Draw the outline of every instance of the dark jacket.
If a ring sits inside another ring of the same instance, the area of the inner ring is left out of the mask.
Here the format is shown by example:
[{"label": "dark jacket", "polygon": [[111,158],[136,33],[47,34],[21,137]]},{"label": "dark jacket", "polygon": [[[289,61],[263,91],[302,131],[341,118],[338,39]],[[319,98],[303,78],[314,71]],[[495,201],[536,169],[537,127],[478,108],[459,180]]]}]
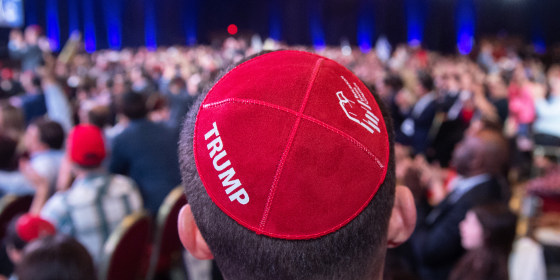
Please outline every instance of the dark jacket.
[{"label": "dark jacket", "polygon": [[175,187],[180,184],[180,176],[177,151],[178,134],[172,129],[162,123],[155,123],[145,119],[132,121],[126,129],[113,140],[112,151],[109,170],[113,173],[123,174],[129,176],[138,184],[146,209],[155,215],[158,210],[160,205],[169,192]]},{"label": "dark jacket", "polygon": [[[406,132],[404,141],[401,141],[403,144],[412,146],[415,154],[425,154],[427,148],[429,147],[430,139],[428,139],[429,133],[436,114],[437,108],[437,104],[435,99],[428,102],[424,108],[419,112],[415,112],[415,107],[413,107],[411,111],[408,115],[407,119],[413,121],[413,134],[406,136]],[[402,125],[401,128],[402,131]]]},{"label": "dark jacket", "polygon": [[504,201],[502,188],[498,180],[491,178],[491,179],[478,184],[464,194],[456,202],[450,202],[449,196],[434,208],[428,211],[425,210],[426,205],[420,205],[419,213],[417,227],[410,240],[414,256],[418,265],[418,272],[422,279],[431,280],[447,280],[450,272],[458,260],[461,258],[465,251],[462,247],[459,228],[459,224],[465,217],[468,210],[475,206],[491,202],[500,201]]}]

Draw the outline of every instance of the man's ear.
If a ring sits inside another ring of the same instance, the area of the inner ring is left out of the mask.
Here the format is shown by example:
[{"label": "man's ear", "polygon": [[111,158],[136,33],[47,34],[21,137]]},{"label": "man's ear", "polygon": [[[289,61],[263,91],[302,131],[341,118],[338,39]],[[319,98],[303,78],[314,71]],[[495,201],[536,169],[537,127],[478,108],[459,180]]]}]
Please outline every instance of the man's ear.
[{"label": "man's ear", "polygon": [[414,230],[416,223],[416,210],[413,197],[409,189],[404,186],[396,186],[395,200],[389,223],[387,239],[387,247],[392,248],[397,247],[408,239]]},{"label": "man's ear", "polygon": [[198,259],[202,260],[206,260],[213,259],[213,255],[208,246],[206,242],[202,236],[198,227],[195,222],[194,217],[192,213],[190,205],[186,204],[180,211],[178,218],[178,230],[180,239],[183,245],[192,255]]}]

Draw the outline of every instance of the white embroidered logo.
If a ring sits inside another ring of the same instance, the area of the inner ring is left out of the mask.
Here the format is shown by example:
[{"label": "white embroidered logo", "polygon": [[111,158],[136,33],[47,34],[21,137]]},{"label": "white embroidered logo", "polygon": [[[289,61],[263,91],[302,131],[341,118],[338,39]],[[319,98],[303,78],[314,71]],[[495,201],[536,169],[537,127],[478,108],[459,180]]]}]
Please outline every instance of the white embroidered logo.
[{"label": "white embroidered logo", "polygon": [[[229,196],[230,201],[236,201],[243,205],[247,204],[249,201],[249,196],[244,188],[238,188],[242,186],[240,179],[233,179],[236,173],[229,160],[224,161],[223,159],[227,154],[219,133],[216,122],[212,123],[213,128],[206,133],[204,137],[208,141],[213,135],[214,137],[211,142],[207,144],[207,148],[209,151],[209,155],[210,159],[213,159],[213,165],[215,170],[220,173],[218,177],[222,182],[223,188],[227,187],[224,192]],[[220,159],[223,162],[220,164]],[[225,169],[229,167],[229,169]]]},{"label": "white embroidered logo", "polygon": [[340,105],[349,119],[359,124],[373,134],[374,130],[380,133],[379,124],[379,118],[373,114],[366,98],[364,94],[358,86],[354,82],[354,87],[349,83],[344,76],[340,76],[348,86],[354,97],[357,101],[350,100],[344,95],[343,91],[338,91],[336,94],[339,100]]}]

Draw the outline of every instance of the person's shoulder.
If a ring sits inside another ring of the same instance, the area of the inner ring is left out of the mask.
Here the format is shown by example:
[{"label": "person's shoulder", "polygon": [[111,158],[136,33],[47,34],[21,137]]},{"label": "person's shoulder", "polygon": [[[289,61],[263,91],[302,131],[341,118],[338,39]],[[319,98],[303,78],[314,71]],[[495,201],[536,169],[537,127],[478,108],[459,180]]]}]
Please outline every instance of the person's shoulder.
[{"label": "person's shoulder", "polygon": [[135,187],[136,185],[134,181],[134,180],[127,176],[120,174],[111,174],[110,177],[110,183],[111,185],[115,185],[130,186]]},{"label": "person's shoulder", "polygon": [[120,194],[129,192],[134,191],[138,188],[134,180],[131,179],[131,178],[124,175],[118,174],[112,174],[114,175],[110,175],[110,188],[107,190],[112,194]]},{"label": "person's shoulder", "polygon": [[501,186],[497,179],[493,177],[485,181],[479,183],[467,192],[461,197],[460,201],[472,206],[486,203],[492,201],[500,201],[500,192]]},{"label": "person's shoulder", "polygon": [[68,191],[59,191],[55,193],[47,200],[40,213],[41,217],[48,218],[48,220],[52,220],[55,217],[59,217],[62,213],[67,211],[69,207],[66,202],[68,194]]}]

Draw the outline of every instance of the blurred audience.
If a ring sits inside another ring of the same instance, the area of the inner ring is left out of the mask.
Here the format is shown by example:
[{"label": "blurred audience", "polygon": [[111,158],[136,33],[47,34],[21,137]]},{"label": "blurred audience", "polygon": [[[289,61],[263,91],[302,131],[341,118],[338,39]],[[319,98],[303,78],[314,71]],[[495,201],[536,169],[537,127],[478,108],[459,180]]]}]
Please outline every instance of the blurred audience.
[{"label": "blurred audience", "polygon": [[502,168],[506,161],[507,150],[506,143],[501,134],[490,130],[484,130],[472,135],[467,135],[455,148],[452,159],[452,165],[455,169],[458,176],[451,180],[446,188],[443,176],[437,167],[428,166],[424,164],[424,173],[426,177],[427,187],[431,189],[434,196],[438,195],[430,201],[426,199],[420,200],[417,206],[418,212],[418,219],[416,229],[410,240],[419,275],[424,279],[448,279],[450,271],[465,252],[461,244],[459,224],[469,209],[481,204],[497,201],[505,201],[509,198],[500,179]]},{"label": "blurred audience", "polygon": [[[38,238],[55,234],[56,230],[52,224],[45,220],[31,214],[24,214],[22,215],[18,215],[11,220],[7,227],[3,243],[3,247],[5,250],[10,262],[11,270],[13,272],[13,266],[17,266],[21,261],[24,248],[29,243]],[[12,273],[9,279],[18,279]],[[2,263],[3,268],[6,264]]]},{"label": "blurred audience", "polygon": [[[521,186],[521,193],[547,199],[543,206],[560,205],[557,193],[557,170],[549,154],[547,164],[540,158],[532,158],[532,148],[538,146],[560,147],[560,68],[557,64],[545,65],[532,55],[498,40],[484,40],[471,56],[446,55],[426,50],[419,46],[397,46],[363,53],[357,47],[342,52],[341,48],[329,46],[315,52],[339,62],[356,73],[359,78],[379,93],[390,109],[395,124],[397,173],[399,182],[407,185],[415,195],[419,213],[417,231],[403,252],[415,252],[408,259],[411,270],[426,279],[445,279],[466,251],[461,247],[459,225],[470,208],[485,202],[507,200],[512,192],[510,186]],[[33,25],[23,32],[13,31],[10,36],[9,50],[12,58],[21,62],[21,67],[9,67],[10,63],[0,65],[0,187],[4,193],[36,193],[32,211],[39,214],[55,188],[59,191],[54,197],[69,196],[81,189],[92,170],[78,166],[69,156],[64,157],[64,137],[77,123],[97,126],[102,132],[105,149],[105,160],[93,169],[102,178],[117,178],[131,189],[137,185],[145,208],[155,215],[168,192],[180,182],[176,151],[178,132],[185,116],[200,93],[210,85],[221,70],[260,50],[242,39],[228,38],[222,46],[162,47],[152,51],[145,49],[102,50],[89,54],[78,48],[58,55],[48,53],[48,45],[39,28]],[[314,51],[308,46],[291,46],[268,40],[263,47],[274,49],[286,48]],[[522,184],[531,174],[530,169],[545,164],[543,175],[526,185]],[[132,180],[102,172],[102,167],[107,167],[110,172],[129,176]],[[103,184],[98,184],[84,192],[92,194]],[[114,219],[104,232],[110,232]],[[80,195],[81,201],[91,196]],[[96,259],[94,250],[86,246]]]},{"label": "blurred audience", "polygon": [[103,251],[103,247],[110,234],[127,215],[142,209],[142,200],[135,183],[129,178],[119,175],[110,175],[100,166],[105,156],[105,147],[101,130],[97,126],[87,125],[78,125],[71,131],[68,141],[68,155],[71,166],[71,170],[76,179],[67,191],[59,191],[47,200],[48,196],[46,191],[38,192],[33,203],[31,212],[40,210],[41,217],[49,221],[55,225],[59,232],[73,236],[86,247],[95,261],[99,261]]},{"label": "blurred audience", "polygon": [[464,219],[460,224],[461,243],[463,247],[467,252],[459,261],[455,266],[449,277],[450,280],[470,279],[491,280],[509,280],[508,265],[508,261],[512,248],[516,232],[516,225],[517,219],[516,215],[510,211],[506,204],[501,203],[478,206],[468,211]]},{"label": "blurred audience", "polygon": [[113,141],[112,152],[109,169],[112,173],[123,174],[129,176],[138,184],[145,208],[152,214],[156,215],[161,204],[169,192],[181,182],[180,178],[177,152],[178,132],[162,123],[153,122],[147,118],[146,97],[140,93],[130,92],[123,95],[120,101],[120,109],[130,122],[127,126]]}]

